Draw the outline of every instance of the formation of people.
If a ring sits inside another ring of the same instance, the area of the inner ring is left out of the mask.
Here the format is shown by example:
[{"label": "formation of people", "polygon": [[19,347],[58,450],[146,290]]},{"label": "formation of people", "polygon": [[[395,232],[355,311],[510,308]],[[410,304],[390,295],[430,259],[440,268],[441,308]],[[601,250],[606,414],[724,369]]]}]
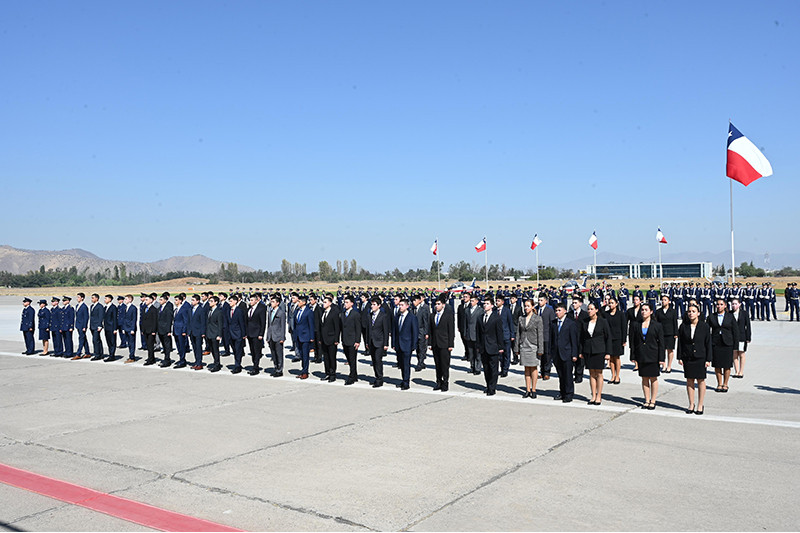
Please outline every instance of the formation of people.
[{"label": "formation of people", "polygon": [[[511,364],[524,367],[525,398],[536,398],[539,380],[548,381],[554,367],[559,380],[557,400],[571,402],[588,369],[592,405],[602,405],[604,384],[618,385],[626,347],[642,383],[643,409],[656,409],[659,374],[672,372],[675,358],[683,368],[689,402],[687,413],[704,413],[707,368],[714,367],[718,393],[728,392],[730,378],[743,378],[746,352],[752,336],[748,302],[737,287],[712,294],[713,310],[706,310],[704,287],[666,285],[659,295],[607,284],[597,283],[584,292],[539,286],[453,292],[342,288],[335,292],[270,291],[204,292],[198,294],[142,293],[137,306],[132,295],[119,296],[92,294],[88,303],[83,293],[77,293],[75,306],[69,296],[38,301],[39,309],[35,314],[30,298],[23,301],[21,330],[24,334],[27,356],[35,353],[34,338],[36,325],[44,348],[39,355],[110,362],[117,360],[118,348],[128,364],[137,362],[136,347],[147,352],[144,364],[217,372],[223,369],[220,357],[233,355],[232,374],[244,371],[246,347],[250,354],[249,375],[258,375],[264,366],[271,366],[270,375],[283,377],[285,358],[300,365],[298,379],[309,379],[311,363],[324,365],[323,380],[333,382],[344,376],[346,386],[358,382],[358,350],[370,357],[373,388],[384,385],[384,360],[393,350],[400,373],[400,390],[410,389],[411,372],[425,369],[430,354],[436,375],[434,390],[448,391],[455,334],[459,334],[470,373],[484,376],[486,395],[495,396],[499,379],[508,377]],[[341,347],[347,369],[340,377],[337,355]]]}]

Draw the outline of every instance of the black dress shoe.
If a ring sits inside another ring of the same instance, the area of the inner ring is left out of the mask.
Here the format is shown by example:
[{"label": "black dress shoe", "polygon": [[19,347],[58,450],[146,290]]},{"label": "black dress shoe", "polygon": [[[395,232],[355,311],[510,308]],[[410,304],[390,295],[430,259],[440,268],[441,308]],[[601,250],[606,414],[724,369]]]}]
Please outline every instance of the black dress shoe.
[{"label": "black dress shoe", "polygon": [[330,377],[326,375],[322,377],[319,379],[322,381],[327,381],[329,378]]},{"label": "black dress shoe", "polygon": [[500,373],[500,377],[503,378],[507,377],[508,376],[508,372],[506,371],[504,371]]},{"label": "black dress shoe", "polygon": [[408,390],[410,388],[409,385],[405,384],[402,384],[400,387],[401,390]]},{"label": "black dress shoe", "polygon": [[281,377],[283,376],[283,372],[273,372],[272,377],[276,378]]},{"label": "black dress shoe", "polygon": [[183,368],[187,366],[187,363],[185,362],[179,362],[173,366],[174,369],[178,369]]},{"label": "black dress shoe", "polygon": [[476,375],[480,375],[482,372],[483,371],[476,370],[472,372],[474,373],[472,374]]},{"label": "black dress shoe", "polygon": [[152,360],[146,360],[143,364],[143,366],[148,366],[152,365],[156,363],[156,360],[154,359]]},{"label": "black dress shoe", "polygon": [[313,361],[313,363],[318,364],[320,364],[324,361],[320,358],[315,358]]},{"label": "black dress shoe", "polygon": [[440,391],[442,389],[440,384],[437,383],[433,389],[435,391]]},{"label": "black dress shoe", "polygon": [[693,406],[692,408],[686,409],[685,412],[687,414],[693,414],[694,412]]},{"label": "black dress shoe", "polygon": [[231,374],[236,374],[241,373],[242,369],[239,367],[235,367],[231,370]]},{"label": "black dress shoe", "polygon": [[252,369],[248,371],[248,375],[254,376],[259,374],[259,369]]},{"label": "black dress shoe", "polygon": [[576,377],[574,381],[576,383],[582,383],[583,379],[583,377]]},{"label": "black dress shoe", "polygon": [[209,371],[213,373],[217,372],[221,369],[221,365],[210,365],[208,368]]},{"label": "black dress shoe", "polygon": [[159,367],[164,368],[170,367],[172,365],[172,361],[168,359],[164,359],[159,365]]},{"label": "black dress shoe", "polygon": [[447,392],[449,390],[449,386],[445,385],[443,387],[442,385],[441,391],[443,392]]},{"label": "black dress shoe", "polygon": [[496,391],[492,390],[486,392],[487,396],[494,396],[496,393]]},{"label": "black dress shoe", "polygon": [[348,380],[343,384],[348,386],[355,383],[355,380],[348,379]]},{"label": "black dress shoe", "polygon": [[568,403],[572,402],[572,398],[565,398],[563,399],[562,400],[563,403]]},{"label": "black dress shoe", "polygon": [[530,395],[528,397],[532,399],[536,399],[537,397],[537,393],[534,391],[528,394]]},{"label": "black dress shoe", "polygon": [[704,409],[700,410],[695,410],[694,413],[696,415],[703,415],[704,413]]},{"label": "black dress shoe", "polygon": [[336,382],[337,380],[336,376],[331,376],[328,378],[328,382]]},{"label": "black dress shoe", "polygon": [[421,371],[423,368],[419,365],[418,365],[414,367],[414,371],[417,372]]},{"label": "black dress shoe", "polygon": [[374,388],[378,388],[383,386],[383,384],[382,380],[377,380],[373,383],[372,387]]},{"label": "black dress shoe", "polygon": [[560,395],[558,395],[554,397],[554,400],[563,400],[563,397]]},{"label": "black dress shoe", "polygon": [[92,361],[98,361],[103,359],[103,356],[94,356],[89,360]]},{"label": "black dress shoe", "polygon": [[115,359],[116,358],[112,356],[108,356],[102,361],[107,362],[113,362]]}]

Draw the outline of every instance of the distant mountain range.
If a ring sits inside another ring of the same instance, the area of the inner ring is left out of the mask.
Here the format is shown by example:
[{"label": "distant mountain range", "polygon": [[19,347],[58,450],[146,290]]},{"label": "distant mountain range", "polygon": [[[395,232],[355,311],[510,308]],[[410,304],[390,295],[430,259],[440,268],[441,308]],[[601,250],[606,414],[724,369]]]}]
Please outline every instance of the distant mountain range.
[{"label": "distant mountain range", "polygon": [[[735,250],[735,259],[737,266],[743,262],[752,262],[755,267],[777,270],[785,266],[795,267],[800,265],[800,253],[777,253],[769,255],[769,265],[765,261],[765,255],[742,250]],[[662,262],[669,263],[702,262],[710,261],[715,267],[721,264],[730,267],[731,260],[730,251],[716,253],[703,252],[662,253]],[[644,258],[606,252],[598,252],[597,257],[598,264],[615,263],[649,263],[658,262],[655,254],[651,257]],[[574,270],[584,269],[589,265],[593,264],[593,256],[589,256],[553,265],[562,268],[566,268]]]},{"label": "distant mountain range", "polygon": [[[24,274],[28,272],[38,270],[43,264],[46,269],[67,269],[75,266],[80,273],[86,269],[88,273],[102,272],[106,269],[113,271],[113,267],[124,264],[128,273],[133,274],[144,272],[152,274],[162,274],[176,271],[197,272],[205,274],[218,273],[222,261],[214,260],[203,255],[183,256],[176,256],[153,262],[146,262],[111,260],[103,259],[88,251],[80,249],[74,249],[55,251],[28,250],[20,249],[5,245],[0,245],[0,271],[6,271],[15,274]],[[244,265],[238,265],[239,272],[249,272],[255,269]]]}]

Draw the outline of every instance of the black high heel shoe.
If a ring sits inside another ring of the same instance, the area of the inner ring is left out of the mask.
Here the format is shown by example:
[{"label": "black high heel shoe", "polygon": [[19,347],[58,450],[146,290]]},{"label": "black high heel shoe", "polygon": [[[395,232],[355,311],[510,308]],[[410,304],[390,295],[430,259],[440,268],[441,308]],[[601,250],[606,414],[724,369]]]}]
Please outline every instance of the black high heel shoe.
[{"label": "black high heel shoe", "polygon": [[696,411],[698,410],[694,411],[695,416],[696,415],[703,415],[704,413],[704,407],[702,410]]},{"label": "black high heel shoe", "polygon": [[689,409],[685,410],[685,413],[688,414],[693,414],[695,412],[694,407],[695,406],[691,406]]}]

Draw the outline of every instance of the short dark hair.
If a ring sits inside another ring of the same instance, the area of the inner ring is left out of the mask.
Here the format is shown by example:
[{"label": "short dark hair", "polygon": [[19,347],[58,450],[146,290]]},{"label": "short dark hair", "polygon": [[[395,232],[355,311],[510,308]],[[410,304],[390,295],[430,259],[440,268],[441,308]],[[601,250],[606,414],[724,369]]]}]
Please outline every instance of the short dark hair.
[{"label": "short dark hair", "polygon": [[199,302],[200,300],[200,295],[196,294],[193,294],[190,298]]}]

